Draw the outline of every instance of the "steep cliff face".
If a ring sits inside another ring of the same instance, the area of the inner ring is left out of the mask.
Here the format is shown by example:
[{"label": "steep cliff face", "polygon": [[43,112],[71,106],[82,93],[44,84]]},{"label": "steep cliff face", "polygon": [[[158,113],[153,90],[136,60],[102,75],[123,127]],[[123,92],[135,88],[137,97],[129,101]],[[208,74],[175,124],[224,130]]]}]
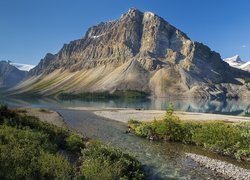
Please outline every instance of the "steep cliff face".
[{"label": "steep cliff face", "polygon": [[210,48],[200,43],[191,41],[186,34],[182,32],[170,24],[160,17],[150,12],[143,13],[136,9],[130,9],[127,13],[123,14],[120,19],[113,21],[99,24],[88,29],[85,36],[82,39],[76,40],[64,45],[62,49],[55,55],[47,54],[36,67],[29,72],[30,79],[16,88],[21,92],[34,92],[46,95],[55,94],[62,92],[78,93],[86,91],[109,91],[130,89],[148,92],[157,97],[176,96],[190,96],[194,95],[207,97],[225,93],[225,88],[220,84],[229,83],[238,85],[242,84],[235,78],[240,78],[249,77],[249,73],[239,70],[235,70],[222,60],[219,54],[210,50]]},{"label": "steep cliff face", "polygon": [[14,86],[21,82],[26,76],[28,72],[22,71],[13,66],[8,62],[4,61],[0,61],[0,88],[9,88]]}]

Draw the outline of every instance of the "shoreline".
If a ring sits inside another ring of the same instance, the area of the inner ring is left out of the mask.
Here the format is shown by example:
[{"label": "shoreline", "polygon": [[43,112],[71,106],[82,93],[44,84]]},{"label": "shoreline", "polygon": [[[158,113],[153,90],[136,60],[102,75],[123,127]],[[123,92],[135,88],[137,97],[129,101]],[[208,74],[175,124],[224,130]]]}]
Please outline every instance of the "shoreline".
[{"label": "shoreline", "polygon": [[40,121],[48,123],[56,126],[62,128],[67,128],[67,125],[64,120],[62,116],[56,111],[50,109],[38,108],[33,108],[23,107],[21,108],[12,108],[17,111],[19,112],[17,113],[24,114],[29,116],[33,116],[39,119]]},{"label": "shoreline", "polygon": [[[139,109],[119,108],[111,108],[91,107],[70,107],[66,109],[75,110],[79,110],[92,111],[95,115],[112,120],[118,121],[121,122],[126,123],[131,119],[144,122],[151,121],[155,120],[154,119],[158,120],[162,119],[165,115],[166,111],[164,110],[143,110]],[[202,113],[192,112],[174,111],[174,115],[178,116],[181,120],[194,121],[220,121],[236,123],[239,122],[250,122],[250,117],[239,116],[227,115],[218,114]]]}]

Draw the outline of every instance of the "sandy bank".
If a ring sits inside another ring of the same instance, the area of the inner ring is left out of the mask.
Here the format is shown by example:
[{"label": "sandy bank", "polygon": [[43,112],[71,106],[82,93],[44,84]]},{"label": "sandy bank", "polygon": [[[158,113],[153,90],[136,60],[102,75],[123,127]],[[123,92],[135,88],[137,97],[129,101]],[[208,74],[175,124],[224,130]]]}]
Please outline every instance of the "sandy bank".
[{"label": "sandy bank", "polygon": [[[162,119],[164,116],[166,111],[162,110],[138,110],[134,109],[118,108],[110,108],[88,107],[73,107],[75,108],[70,108],[68,109],[76,110],[80,110],[93,111],[96,115],[110,119],[122,122],[128,122],[128,120],[132,119],[140,121],[151,121],[155,118],[158,119]],[[184,112],[176,111],[175,114],[182,120],[204,121],[207,120],[218,120],[232,122],[241,122],[250,121],[250,117],[236,116],[224,115],[216,114],[202,113]]]},{"label": "sandy bank", "polygon": [[57,112],[50,110],[46,109],[34,108],[20,108],[17,110],[21,113],[23,113],[29,116],[34,116],[40,119],[41,121],[49,123],[55,125],[59,127],[66,127],[66,125],[64,121],[62,116]]}]

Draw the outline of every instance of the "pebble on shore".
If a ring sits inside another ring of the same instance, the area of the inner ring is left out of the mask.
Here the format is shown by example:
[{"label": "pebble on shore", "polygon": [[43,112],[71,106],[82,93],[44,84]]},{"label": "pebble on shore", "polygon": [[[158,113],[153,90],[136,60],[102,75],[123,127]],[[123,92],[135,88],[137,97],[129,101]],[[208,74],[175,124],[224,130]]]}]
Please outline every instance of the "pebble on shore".
[{"label": "pebble on shore", "polygon": [[190,153],[186,153],[186,157],[193,159],[194,161],[207,168],[219,174],[223,177],[231,179],[244,180],[250,180],[250,170],[242,168],[226,162],[214,159],[209,158],[205,156]]}]

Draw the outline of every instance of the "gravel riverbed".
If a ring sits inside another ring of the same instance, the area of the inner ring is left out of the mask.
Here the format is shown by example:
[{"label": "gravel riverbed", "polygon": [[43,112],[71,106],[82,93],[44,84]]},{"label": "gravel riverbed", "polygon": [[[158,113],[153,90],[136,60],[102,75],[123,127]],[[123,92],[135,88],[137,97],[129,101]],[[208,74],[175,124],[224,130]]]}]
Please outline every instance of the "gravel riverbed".
[{"label": "gravel riverbed", "polygon": [[214,159],[212,159],[208,157],[200,155],[190,153],[186,153],[186,157],[193,159],[194,161],[198,163],[202,166],[206,167],[206,168],[211,170],[215,172],[222,177],[223,177],[227,179],[246,180],[250,180],[250,170],[242,168],[226,162]]}]

